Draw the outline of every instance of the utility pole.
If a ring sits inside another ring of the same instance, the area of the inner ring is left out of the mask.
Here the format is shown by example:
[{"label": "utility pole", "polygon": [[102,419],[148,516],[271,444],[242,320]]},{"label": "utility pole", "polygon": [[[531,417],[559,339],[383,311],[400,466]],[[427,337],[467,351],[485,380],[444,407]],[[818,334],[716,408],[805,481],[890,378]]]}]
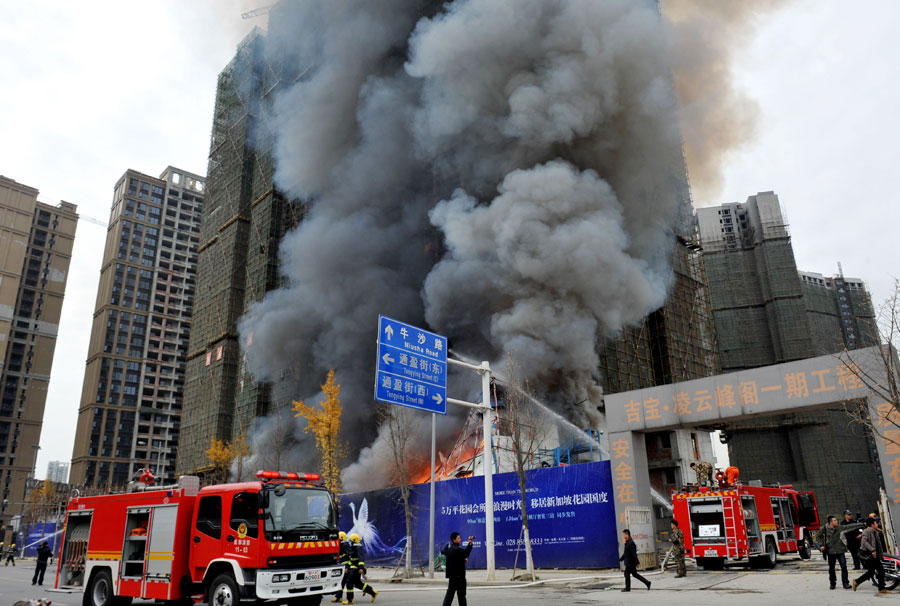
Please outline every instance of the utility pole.
[{"label": "utility pole", "polygon": [[[483,361],[479,366],[448,358],[447,363],[472,370],[480,374],[482,378],[482,403],[478,404],[448,397],[447,402],[453,404],[479,409],[482,413],[484,442],[483,453],[483,467],[485,491],[485,538],[487,581],[494,581],[496,577],[494,527],[493,472],[492,410],[490,400],[490,387],[491,373],[489,361]],[[432,507],[431,515],[433,519],[434,512]]]}]

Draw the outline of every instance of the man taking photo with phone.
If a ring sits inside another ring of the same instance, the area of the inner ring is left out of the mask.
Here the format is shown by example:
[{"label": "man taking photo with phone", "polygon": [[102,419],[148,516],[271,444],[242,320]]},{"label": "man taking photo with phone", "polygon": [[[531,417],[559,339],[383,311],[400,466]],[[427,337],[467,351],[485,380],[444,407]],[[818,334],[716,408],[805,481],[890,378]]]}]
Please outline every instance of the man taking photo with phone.
[{"label": "man taking photo with phone", "polygon": [[469,536],[466,548],[461,547],[461,535],[457,532],[453,532],[450,537],[451,543],[441,551],[446,559],[445,569],[448,580],[448,588],[443,601],[443,606],[451,606],[455,594],[458,598],[459,606],[467,606],[466,593],[466,561],[472,550],[474,536]]}]

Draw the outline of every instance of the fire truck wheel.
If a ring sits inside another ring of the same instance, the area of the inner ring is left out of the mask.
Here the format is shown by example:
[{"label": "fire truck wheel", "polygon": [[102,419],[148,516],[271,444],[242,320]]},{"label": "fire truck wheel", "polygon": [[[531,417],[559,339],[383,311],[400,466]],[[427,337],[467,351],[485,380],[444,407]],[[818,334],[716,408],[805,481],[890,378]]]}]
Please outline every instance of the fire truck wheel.
[{"label": "fire truck wheel", "polygon": [[764,563],[765,567],[770,569],[775,568],[777,560],[777,549],[774,541],[770,536],[766,542],[766,553],[764,559]]},{"label": "fire truck wheel", "polygon": [[808,536],[804,536],[803,540],[801,542],[798,552],[801,559],[811,559],[811,545],[810,540]]},{"label": "fire truck wheel", "polygon": [[93,576],[88,589],[85,593],[83,602],[84,606],[127,606],[131,604],[131,597],[114,596],[114,591],[111,574],[108,570],[99,570]]},{"label": "fire truck wheel", "polygon": [[210,585],[207,597],[207,606],[238,606],[240,599],[239,589],[233,577],[230,573],[224,573],[217,576]]}]

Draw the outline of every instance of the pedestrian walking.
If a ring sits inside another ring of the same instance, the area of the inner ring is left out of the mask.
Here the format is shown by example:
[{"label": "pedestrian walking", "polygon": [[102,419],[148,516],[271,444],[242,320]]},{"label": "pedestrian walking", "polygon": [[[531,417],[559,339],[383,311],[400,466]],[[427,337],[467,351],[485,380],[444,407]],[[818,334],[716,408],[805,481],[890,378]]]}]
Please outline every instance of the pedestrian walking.
[{"label": "pedestrian walking", "polygon": [[450,534],[451,543],[441,550],[446,559],[445,575],[448,580],[448,587],[443,602],[443,606],[451,606],[455,594],[460,606],[467,606],[466,591],[466,563],[473,547],[474,536],[469,536],[466,548],[461,547],[461,536],[457,531]]},{"label": "pedestrian walking", "polygon": [[34,575],[32,581],[32,585],[42,585],[49,560],[53,558],[53,553],[47,541],[42,541],[37,550],[37,560]]},{"label": "pedestrian walking", "polygon": [[713,467],[709,462],[703,461],[692,462],[689,467],[694,470],[696,474],[697,484],[701,486],[708,486],[711,481]]},{"label": "pedestrian walking", "polygon": [[860,523],[849,524],[841,526],[835,516],[828,516],[827,523],[819,532],[816,538],[819,545],[828,562],[830,589],[834,590],[836,586],[836,579],[835,564],[840,563],[842,585],[844,589],[851,589],[846,560],[846,553],[848,549],[845,533],[851,533],[864,526]]},{"label": "pedestrian walking", "polygon": [[358,533],[354,533],[349,536],[350,541],[349,550],[349,579],[347,585],[347,598],[343,600],[342,604],[353,604],[355,593],[355,589],[361,589],[364,595],[369,594],[374,602],[378,593],[374,588],[362,581],[361,576],[367,572],[366,567],[362,555],[361,539]]},{"label": "pedestrian walking", "polygon": [[866,529],[862,534],[860,552],[860,556],[866,568],[866,573],[852,581],[852,589],[856,591],[859,584],[869,579],[873,579],[877,586],[879,594],[886,594],[891,592],[885,588],[885,572],[881,560],[884,553],[879,535],[879,522],[874,518],[869,518],[865,521]]},{"label": "pedestrian walking", "polygon": [[673,519],[671,522],[671,530],[672,554],[675,560],[676,566],[676,578],[680,578],[686,576],[684,541],[683,531],[680,530],[678,521]]},{"label": "pedestrian walking", "polygon": [[339,562],[343,568],[343,574],[340,586],[337,592],[334,594],[333,603],[341,603],[343,595],[344,589],[348,586],[350,578],[350,544],[347,535],[344,531],[339,531],[339,538],[340,544],[339,551]]},{"label": "pedestrian walking", "polygon": [[11,562],[14,567],[15,565],[16,545],[13,541],[8,549],[6,553],[6,559],[4,563],[5,566],[8,566]]},{"label": "pedestrian walking", "polygon": [[[631,592],[631,578],[632,576],[646,585],[647,590],[650,590],[651,582],[640,575],[637,571],[637,566],[639,563],[636,545],[633,540],[629,528],[622,531],[622,539],[624,546],[623,553],[620,560],[624,565],[625,588],[620,591],[625,592]],[[445,602],[444,606],[448,606]]]},{"label": "pedestrian walking", "polygon": [[[845,532],[846,544],[847,548],[852,560],[854,570],[861,570],[862,566],[859,556],[860,539],[861,533],[859,530]],[[854,516],[852,511],[848,509],[844,511],[844,519],[839,523],[843,526],[857,523],[862,524],[862,520],[858,516]]]}]

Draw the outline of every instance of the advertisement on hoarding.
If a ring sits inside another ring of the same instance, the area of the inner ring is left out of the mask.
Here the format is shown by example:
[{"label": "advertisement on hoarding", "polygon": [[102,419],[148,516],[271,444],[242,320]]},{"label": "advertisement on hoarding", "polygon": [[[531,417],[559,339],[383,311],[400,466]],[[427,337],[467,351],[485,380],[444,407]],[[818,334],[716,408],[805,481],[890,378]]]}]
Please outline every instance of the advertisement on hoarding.
[{"label": "advertisement on hoarding", "polygon": [[[618,548],[609,461],[528,470],[526,477],[526,503],[534,559],[536,567],[581,568],[618,567]],[[392,565],[399,561],[406,547],[406,528],[403,508],[398,488],[342,495],[341,530],[359,533],[366,549],[367,563]],[[484,477],[475,476],[438,482],[436,486],[435,534],[437,551],[448,543],[450,532],[459,532],[463,537],[474,536],[474,548],[468,562],[469,568],[484,568],[485,562],[484,526],[485,518]],[[494,475],[495,554],[498,568],[512,568],[518,555],[518,567],[524,567],[521,506],[518,478],[514,472]],[[412,485],[410,499],[413,512],[413,561],[427,567],[429,484]]]}]

